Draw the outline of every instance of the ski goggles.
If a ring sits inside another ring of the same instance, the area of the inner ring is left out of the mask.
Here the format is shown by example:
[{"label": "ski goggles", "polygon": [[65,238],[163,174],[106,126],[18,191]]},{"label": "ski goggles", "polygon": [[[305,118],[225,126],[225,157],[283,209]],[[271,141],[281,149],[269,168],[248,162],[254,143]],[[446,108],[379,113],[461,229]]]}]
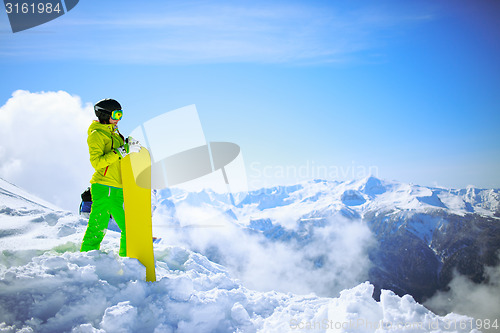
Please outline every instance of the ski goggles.
[{"label": "ski goggles", "polygon": [[123,111],[121,110],[115,110],[111,112],[111,118],[114,120],[121,120],[121,119],[123,115]]},{"label": "ski goggles", "polygon": [[[103,112],[106,114],[110,114],[111,118],[115,120],[119,120],[122,118],[123,114],[123,110],[117,110],[111,111],[107,109],[103,108],[99,106],[95,106],[96,115],[98,115],[99,110],[105,111]],[[102,115],[102,112],[101,113]]]}]

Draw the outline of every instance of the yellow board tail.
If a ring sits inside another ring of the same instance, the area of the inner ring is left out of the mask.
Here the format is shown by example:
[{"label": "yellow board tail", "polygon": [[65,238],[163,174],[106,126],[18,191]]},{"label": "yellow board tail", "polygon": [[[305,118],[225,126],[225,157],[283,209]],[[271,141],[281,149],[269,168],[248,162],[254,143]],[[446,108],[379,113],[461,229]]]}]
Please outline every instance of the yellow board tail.
[{"label": "yellow board tail", "polygon": [[121,162],[121,166],[124,198],[127,251],[127,256],[131,258],[137,258],[146,268],[146,281],[156,281],[154,254],[153,249],[152,226],[151,201],[151,187],[146,188],[138,186],[136,182],[137,175],[141,174],[141,186],[145,179],[150,179],[151,162],[150,155],[147,149],[142,148],[140,152],[127,155]]}]

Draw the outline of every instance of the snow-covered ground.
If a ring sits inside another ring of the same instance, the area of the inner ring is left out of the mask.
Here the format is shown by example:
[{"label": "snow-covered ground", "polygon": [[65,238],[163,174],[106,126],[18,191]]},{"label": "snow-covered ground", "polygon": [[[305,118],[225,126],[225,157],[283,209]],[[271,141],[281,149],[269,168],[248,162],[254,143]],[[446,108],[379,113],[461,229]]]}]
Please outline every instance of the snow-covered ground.
[{"label": "snow-covered ground", "polygon": [[[137,260],[117,256],[119,232],[110,229],[103,242],[101,251],[78,252],[86,225],[85,219],[63,211],[0,179],[0,332],[387,332],[475,332],[475,320],[452,313],[442,318],[434,314],[408,296],[399,297],[390,291],[383,291],[379,303],[372,298],[373,286],[366,282],[342,291],[337,298],[319,297],[313,294],[297,294],[280,291],[258,291],[247,288],[224,267],[213,262],[191,249],[171,244],[165,239],[155,246],[157,282],[145,282],[145,270]],[[345,203],[364,205],[370,202],[367,197],[382,190],[375,184],[365,192],[348,192],[341,199]],[[444,199],[450,204],[460,210],[461,205],[450,199]],[[282,276],[284,286],[295,276]],[[256,264],[267,259],[262,257],[252,262]],[[430,197],[434,201],[433,196],[423,192],[424,197]],[[303,193],[303,200],[307,200],[307,193]]]}]

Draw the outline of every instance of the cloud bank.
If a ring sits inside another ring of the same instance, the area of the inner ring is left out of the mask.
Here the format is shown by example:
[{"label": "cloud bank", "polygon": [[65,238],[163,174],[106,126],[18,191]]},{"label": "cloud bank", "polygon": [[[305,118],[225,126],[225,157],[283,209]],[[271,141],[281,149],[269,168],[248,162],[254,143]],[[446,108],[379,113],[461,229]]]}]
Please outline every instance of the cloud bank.
[{"label": "cloud bank", "polygon": [[88,104],[83,105],[80,98],[63,91],[34,93],[22,90],[18,90],[13,93],[11,98],[0,108],[0,177],[15,184],[40,197],[66,210],[77,211],[80,201],[80,194],[89,184],[89,180],[93,171],[88,158],[88,150],[86,141],[88,128],[93,118],[92,105]]},{"label": "cloud bank", "polygon": [[495,267],[485,267],[486,282],[481,284],[476,284],[467,277],[456,273],[454,277],[448,286],[449,290],[445,292],[439,292],[423,304],[437,314],[455,313],[470,316],[476,319],[476,324],[481,324],[484,326],[477,328],[485,332],[496,330],[491,327],[496,318],[498,323],[498,317],[500,309],[500,265]]},{"label": "cloud bank", "polygon": [[182,210],[191,210],[188,204],[177,204],[174,217],[171,208],[160,205],[153,217],[153,234],[169,244],[181,246],[206,255],[210,259],[228,268],[232,275],[242,280],[246,287],[262,291],[269,291],[273,290],[301,294],[313,293],[320,296],[336,297],[340,291],[354,286],[367,280],[370,264],[368,252],[374,241],[372,234],[368,227],[360,221],[348,220],[340,216],[333,217],[327,222],[325,227],[317,228],[307,239],[269,240],[262,234],[237,225],[234,220],[219,213],[216,226],[213,222],[204,227],[196,223],[205,210],[207,216],[213,216],[214,207],[197,208],[197,219],[193,221],[178,221],[189,215]]}]

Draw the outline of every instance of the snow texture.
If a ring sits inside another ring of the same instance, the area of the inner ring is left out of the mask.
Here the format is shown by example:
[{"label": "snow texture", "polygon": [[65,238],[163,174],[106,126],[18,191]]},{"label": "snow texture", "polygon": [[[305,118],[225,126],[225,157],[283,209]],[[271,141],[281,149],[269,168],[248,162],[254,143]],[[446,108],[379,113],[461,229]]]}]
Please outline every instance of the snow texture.
[{"label": "snow texture", "polygon": [[[85,219],[60,210],[0,179],[0,332],[249,332],[452,332],[476,332],[469,318],[453,314],[441,317],[434,314],[408,296],[400,297],[389,291],[383,291],[379,303],[372,298],[373,286],[366,282],[342,291],[337,298],[319,297],[313,294],[303,295],[273,291],[264,292],[248,289],[224,267],[189,249],[161,243],[155,245],[157,283],[145,282],[145,269],[136,259],[118,257],[119,232],[109,230],[100,250],[83,253],[78,252],[86,225]],[[369,181],[362,187],[339,196],[350,204],[356,206],[369,204],[370,197],[377,195],[383,196],[384,189],[375,181]],[[446,330],[447,324],[466,322],[468,327]],[[267,220],[255,224],[261,231],[272,226]],[[293,204],[284,197],[272,203],[282,205]],[[475,197],[469,199],[487,204],[488,197]],[[422,193],[433,200],[418,205],[434,204],[438,198]],[[303,194],[301,200],[307,202],[308,194]]]}]

